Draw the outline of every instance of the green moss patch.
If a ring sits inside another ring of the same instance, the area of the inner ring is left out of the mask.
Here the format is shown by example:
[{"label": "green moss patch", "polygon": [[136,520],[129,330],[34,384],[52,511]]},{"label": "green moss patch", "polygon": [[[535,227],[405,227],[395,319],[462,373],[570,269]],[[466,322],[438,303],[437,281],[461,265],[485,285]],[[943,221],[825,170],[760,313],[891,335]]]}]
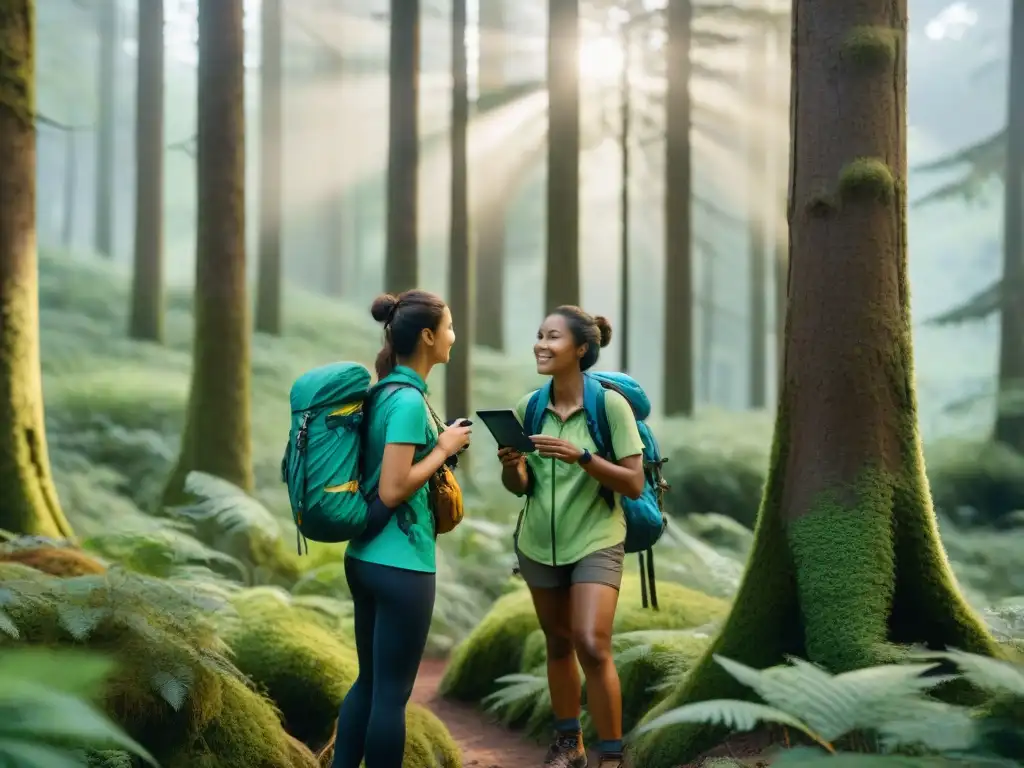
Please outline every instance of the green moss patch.
[{"label": "green moss patch", "polygon": [[870,201],[890,205],[895,198],[897,181],[892,171],[884,161],[878,158],[865,157],[853,160],[840,171],[838,182],[838,192],[841,203],[865,202]]},{"label": "green moss patch", "polygon": [[[448,697],[464,701],[477,702],[496,690],[496,679],[520,670],[528,637],[539,628],[529,593],[525,588],[500,599],[476,629],[454,652],[441,685],[441,693]],[[700,626],[723,617],[728,612],[728,604],[723,600],[675,584],[663,582],[658,585],[660,611],[641,608],[639,579],[628,574],[623,581],[615,624],[616,633],[650,629],[685,629]],[[539,640],[532,640],[531,654],[535,653]]]},{"label": "green moss patch", "polygon": [[841,44],[841,55],[844,60],[849,62],[859,71],[867,73],[878,73],[890,70],[894,64],[898,50],[898,39],[897,30],[891,28],[874,26],[859,26],[851,30]]}]

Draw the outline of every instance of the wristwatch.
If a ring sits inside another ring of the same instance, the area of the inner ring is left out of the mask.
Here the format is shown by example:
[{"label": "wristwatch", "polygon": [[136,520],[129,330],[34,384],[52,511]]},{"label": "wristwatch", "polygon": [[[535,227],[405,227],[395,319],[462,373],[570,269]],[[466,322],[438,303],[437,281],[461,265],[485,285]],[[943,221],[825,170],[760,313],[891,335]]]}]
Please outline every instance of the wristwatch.
[{"label": "wristwatch", "polygon": [[577,462],[582,465],[588,464],[592,458],[592,454],[587,449],[583,449],[582,453]]}]

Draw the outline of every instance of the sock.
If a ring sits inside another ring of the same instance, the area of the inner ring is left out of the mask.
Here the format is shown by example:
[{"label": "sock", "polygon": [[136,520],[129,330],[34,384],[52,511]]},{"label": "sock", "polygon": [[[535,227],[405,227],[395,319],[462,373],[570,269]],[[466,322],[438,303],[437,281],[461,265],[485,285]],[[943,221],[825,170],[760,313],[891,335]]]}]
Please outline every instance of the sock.
[{"label": "sock", "polygon": [[623,740],[619,739],[617,740],[610,740],[600,741],[598,745],[599,752],[604,755],[620,755],[623,751]]},{"label": "sock", "polygon": [[555,720],[554,727],[557,732],[563,734],[576,734],[580,732],[581,728],[581,724],[579,718],[571,718],[567,719]]}]

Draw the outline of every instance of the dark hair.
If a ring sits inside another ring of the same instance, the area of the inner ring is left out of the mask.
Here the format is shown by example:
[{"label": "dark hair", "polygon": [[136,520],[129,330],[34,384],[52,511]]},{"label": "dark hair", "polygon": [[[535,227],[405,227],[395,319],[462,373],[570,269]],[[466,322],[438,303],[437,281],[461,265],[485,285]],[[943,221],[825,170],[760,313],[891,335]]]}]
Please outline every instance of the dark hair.
[{"label": "dark hair", "polygon": [[384,325],[384,344],[376,359],[375,367],[378,379],[382,379],[391,373],[397,362],[397,358],[411,355],[415,350],[424,329],[436,330],[443,319],[446,303],[434,293],[416,289],[403,292],[397,296],[390,294],[381,294],[371,304],[371,316]]},{"label": "dark hair", "polygon": [[595,365],[599,357],[600,348],[608,346],[612,337],[612,328],[610,322],[603,316],[592,316],[577,306],[569,305],[562,305],[553,310],[551,314],[556,314],[565,318],[569,329],[577,346],[587,345],[587,349],[580,361],[580,370],[586,371]]}]

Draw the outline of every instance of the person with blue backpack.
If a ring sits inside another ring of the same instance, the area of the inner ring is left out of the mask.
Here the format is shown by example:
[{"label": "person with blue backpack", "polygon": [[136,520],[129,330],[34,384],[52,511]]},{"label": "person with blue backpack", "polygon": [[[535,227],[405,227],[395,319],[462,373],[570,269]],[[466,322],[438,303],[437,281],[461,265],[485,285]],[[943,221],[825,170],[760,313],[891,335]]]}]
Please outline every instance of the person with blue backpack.
[{"label": "person with blue backpack", "polygon": [[511,448],[499,448],[504,488],[527,499],[519,518],[514,540],[520,573],[529,588],[546,641],[548,678],[556,733],[543,765],[555,768],[586,768],[588,760],[580,723],[581,689],[577,659],[586,676],[588,709],[599,736],[600,768],[619,768],[623,765],[622,708],[619,678],[613,662],[611,636],[626,552],[649,550],[665,528],[661,510],[661,456],[644,421],[651,407],[639,384],[625,374],[591,373],[601,351],[611,340],[611,326],[604,317],[593,317],[576,306],[559,306],[541,323],[534,349],[538,373],[551,377],[546,385],[520,399],[516,412],[536,450],[524,455]]},{"label": "person with blue backpack", "polygon": [[[462,418],[444,429],[427,402],[427,379],[434,365],[447,363],[455,338],[451,314],[443,299],[431,293],[414,289],[401,294],[379,296],[370,308],[374,319],[383,324],[385,342],[376,362],[377,384],[368,388],[368,371],[354,363],[341,363],[311,371],[292,388],[293,413],[326,413],[326,427],[304,417],[295,434],[308,430],[305,462],[295,459],[302,451],[286,452],[284,471],[286,481],[297,475],[311,482],[289,482],[289,488],[303,489],[292,502],[298,528],[317,541],[348,541],[344,565],[354,607],[355,640],[359,666],[358,677],[340,706],[332,768],[400,768],[404,757],[406,709],[426,644],[435,598],[437,510],[430,497],[431,479],[469,444],[471,429]],[[347,418],[360,412],[361,423],[346,434]],[[317,449],[319,445],[336,446],[336,454]],[[318,489],[315,499],[308,498],[310,488]],[[331,415],[340,420],[332,429]]]}]

